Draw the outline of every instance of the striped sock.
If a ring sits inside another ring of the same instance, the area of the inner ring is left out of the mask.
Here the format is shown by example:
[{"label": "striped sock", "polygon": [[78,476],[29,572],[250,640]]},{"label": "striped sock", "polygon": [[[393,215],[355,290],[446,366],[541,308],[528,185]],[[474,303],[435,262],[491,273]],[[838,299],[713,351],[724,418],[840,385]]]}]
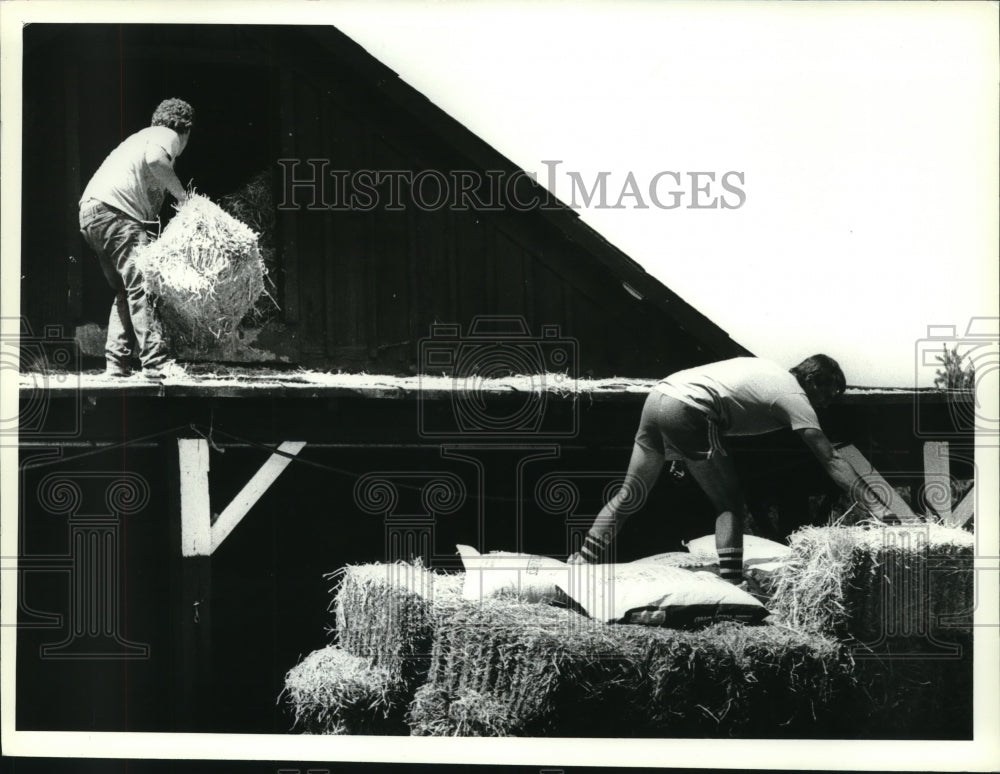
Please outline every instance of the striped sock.
[{"label": "striped sock", "polygon": [[604,557],[606,547],[604,543],[599,539],[588,533],[580,550],[581,555],[585,558],[588,563],[601,563]]},{"label": "striped sock", "polygon": [[723,579],[734,584],[739,584],[743,579],[742,569],[743,565],[743,547],[735,548],[723,548],[718,550],[720,565],[720,574]]}]

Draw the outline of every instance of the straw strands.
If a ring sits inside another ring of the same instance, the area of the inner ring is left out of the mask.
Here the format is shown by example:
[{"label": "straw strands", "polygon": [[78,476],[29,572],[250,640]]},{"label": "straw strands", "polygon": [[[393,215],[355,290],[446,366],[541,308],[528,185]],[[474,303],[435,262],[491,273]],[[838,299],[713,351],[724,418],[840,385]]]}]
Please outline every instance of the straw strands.
[{"label": "straw strands", "polygon": [[930,524],[891,526],[871,524],[854,526],[810,527],[791,535],[792,556],[777,574],[771,606],[775,618],[802,630],[836,636],[847,644],[853,659],[860,692],[855,709],[859,720],[857,737],[966,739],[972,730],[973,641],[971,621],[974,602],[973,562],[976,538],[965,530]]},{"label": "straw strands", "polygon": [[198,349],[230,336],[264,291],[264,267],[255,232],[204,196],[194,194],[183,204],[157,240],[137,249],[134,254],[136,265],[142,273],[148,294],[155,296],[168,333],[178,345]]},{"label": "straw strands", "polygon": [[945,636],[968,632],[968,624],[956,625],[965,613],[969,619],[973,606],[972,563],[974,551],[974,535],[963,530],[930,524],[907,526],[806,527],[790,536],[792,553],[774,579],[771,613],[788,625],[809,632],[828,634],[866,644],[879,642],[889,635],[922,637],[929,631]]},{"label": "straw strands", "polygon": [[460,600],[464,576],[434,573],[417,564],[398,563],[353,565],[336,574],[338,582],[333,591],[333,602],[338,640],[343,648],[352,654],[368,659],[389,671],[395,681],[412,687],[426,675],[437,620]]},{"label": "straw strands", "polygon": [[414,735],[681,736],[734,736],[818,734],[830,729],[835,707],[854,689],[849,666],[836,642],[823,637],[802,635],[780,627],[748,627],[725,622],[694,632],[639,626],[601,624],[564,609],[493,598],[481,604],[463,602],[438,629],[427,683],[417,691],[407,719]]},{"label": "straw strands", "polygon": [[[935,525],[896,527],[872,526],[805,528],[791,537],[791,554],[774,576],[773,615],[758,627],[722,622],[694,631],[635,625],[605,624],[563,607],[530,603],[507,594],[473,601],[462,598],[464,574],[447,575],[406,563],[349,566],[339,573],[333,602],[340,648],[379,679],[347,680],[340,662],[319,662],[330,675],[326,688],[294,691],[291,672],[286,692],[299,724],[343,734],[353,707],[392,706],[380,716],[415,735],[510,736],[825,738],[963,738],[971,732],[971,627],[963,615],[972,609],[972,534]],[[355,700],[356,682],[366,685],[367,702]],[[357,710],[365,717],[356,724],[372,723],[370,710]],[[942,618],[945,613],[957,617],[960,627]],[[321,715],[324,700],[333,714]]]},{"label": "straw strands", "polygon": [[372,734],[407,733],[407,729],[399,721],[398,704],[403,698],[388,671],[335,646],[331,646],[312,653],[287,673],[283,697],[293,711],[295,728],[305,733],[326,734]]}]

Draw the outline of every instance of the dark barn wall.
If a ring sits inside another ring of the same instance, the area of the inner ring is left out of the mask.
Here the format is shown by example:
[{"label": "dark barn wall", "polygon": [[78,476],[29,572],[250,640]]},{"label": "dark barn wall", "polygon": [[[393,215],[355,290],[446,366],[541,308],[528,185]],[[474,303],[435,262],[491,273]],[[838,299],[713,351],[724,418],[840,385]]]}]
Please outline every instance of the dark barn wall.
[{"label": "dark barn wall", "polygon": [[[118,444],[125,438],[144,439],[137,444],[100,450],[55,444],[22,448],[21,463],[48,463],[24,470],[21,480],[22,594],[18,635],[18,728],[29,729],[285,732],[291,721],[276,704],[285,673],[303,656],[328,642],[330,573],[346,564],[392,560],[393,518],[426,514],[419,487],[426,477],[449,472],[462,482],[467,494],[454,510],[432,518],[432,567],[456,568],[455,543],[565,557],[567,524],[575,520],[585,529],[602,502],[606,485],[624,472],[643,395],[578,403],[578,433],[555,444],[529,434],[498,447],[468,439],[450,450],[421,436],[416,398],[126,398],[104,394],[83,402],[81,440]],[[191,423],[225,451],[211,451],[210,483],[213,513],[221,510],[263,462],[268,452],[254,445],[297,439],[310,442],[211,558],[211,662],[196,690],[202,717],[186,712],[181,689],[185,674],[178,641],[193,609],[181,602],[175,435],[195,437]],[[66,497],[58,497],[43,484],[54,473],[80,486],[79,515],[89,519],[109,513],[105,489],[129,475],[143,478],[149,495],[132,501],[121,519],[120,633],[127,641],[149,645],[148,658],[130,660],[55,660],[41,656],[40,647],[64,640],[72,622],[66,557],[71,550]],[[958,459],[970,450],[971,428],[958,426],[946,402],[907,401],[837,405],[822,416],[833,440],[853,442],[894,485],[914,480],[923,439],[952,440],[955,478],[972,477],[971,465]],[[803,444],[789,432],[733,442],[734,458],[751,507],[759,514],[775,505],[781,516],[779,538],[810,521],[809,499],[833,489]],[[650,498],[622,532],[616,549],[622,561],[681,548],[681,541],[712,533],[713,517],[703,495],[688,477],[676,482],[665,472]],[[387,517],[359,493],[359,482],[374,473],[396,485],[398,499]],[[580,494],[575,507],[563,512],[537,488],[549,474],[573,482]],[[51,427],[69,426],[64,414],[77,410],[70,399],[55,399],[50,406]],[[565,397],[547,407],[560,422],[575,406]],[[530,454],[538,457],[526,464],[519,488],[516,464]],[[449,400],[439,399],[436,409],[450,411]],[[919,414],[922,436],[912,431]],[[44,614],[65,616],[55,624]]]},{"label": "dark barn wall", "polygon": [[[66,331],[83,322],[105,323],[112,298],[94,257],[78,234],[77,201],[89,178],[118,141],[146,125],[159,100],[169,96],[184,96],[196,105],[198,123],[193,140],[175,166],[180,180],[215,199],[236,189],[267,165],[276,148],[275,87],[263,48],[234,27],[200,27],[194,36],[188,28],[147,26],[83,25],[30,25],[25,31],[23,122],[22,265],[22,312],[37,331],[50,324],[61,324]],[[173,209],[165,205],[160,217],[165,225]]]},{"label": "dark barn wall", "polygon": [[[484,163],[514,174],[511,164],[417,95],[352,42],[331,28],[140,25],[31,25],[25,32],[23,247],[22,309],[35,330],[56,323],[68,331],[83,323],[105,324],[111,297],[90,252],[77,233],[75,202],[89,177],[116,142],[145,125],[158,100],[171,95],[189,99],[199,115],[191,143],[177,163],[179,177],[214,199],[236,190],[262,169],[272,172],[276,203],[286,198],[284,158],[303,162],[295,174],[308,175],[307,159],[328,159],[330,170],[486,171]],[[538,335],[542,325],[558,325],[562,336],[578,341],[578,361],[567,366],[583,375],[659,376],[682,367],[736,353],[740,349],[705,320],[715,339],[707,345],[704,330],[682,329],[660,306],[633,298],[622,286],[622,273],[596,254],[610,249],[591,233],[586,247],[578,237],[575,213],[563,212],[561,222],[539,212],[432,209],[416,207],[406,186],[400,192],[402,211],[387,211],[388,187],[379,187],[378,207],[370,211],[310,210],[311,192],[299,189],[278,219],[278,270],[273,278],[281,311],[259,340],[262,351],[311,367],[360,369],[405,373],[422,370],[418,346],[434,322],[459,323],[466,334],[477,315],[515,315],[524,319],[529,335]],[[519,196],[532,194],[522,179]]]}]

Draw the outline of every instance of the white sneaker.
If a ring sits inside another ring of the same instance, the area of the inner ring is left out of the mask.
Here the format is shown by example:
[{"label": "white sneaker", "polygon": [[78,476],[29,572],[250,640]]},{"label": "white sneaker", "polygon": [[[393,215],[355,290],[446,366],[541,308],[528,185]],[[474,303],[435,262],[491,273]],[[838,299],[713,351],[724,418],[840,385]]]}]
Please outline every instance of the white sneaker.
[{"label": "white sneaker", "polygon": [[172,379],[180,378],[186,375],[186,370],[178,363],[174,360],[168,360],[155,366],[143,367],[142,374],[145,378],[153,380]]}]

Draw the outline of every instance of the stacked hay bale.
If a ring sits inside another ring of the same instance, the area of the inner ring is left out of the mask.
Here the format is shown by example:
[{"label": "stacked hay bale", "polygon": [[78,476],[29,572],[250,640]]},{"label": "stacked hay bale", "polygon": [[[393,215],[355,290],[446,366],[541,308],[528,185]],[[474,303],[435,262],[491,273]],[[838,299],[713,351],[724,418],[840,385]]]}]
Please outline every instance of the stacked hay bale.
[{"label": "stacked hay bale", "polygon": [[804,528],[790,537],[792,555],[777,575],[771,607],[776,618],[802,631],[834,636],[850,644],[859,684],[866,694],[859,698],[859,736],[963,738],[972,733],[972,612],[974,604],[973,562],[975,542],[971,532],[929,524],[910,526],[867,526]]},{"label": "stacked hay bale", "polygon": [[335,645],[313,652],[287,673],[283,697],[293,712],[295,728],[305,733],[320,734],[382,734],[407,733],[397,720],[395,682],[388,670],[374,665],[368,660],[352,655]]},{"label": "stacked hay bale", "polygon": [[770,622],[757,627],[722,622],[697,631],[599,623],[572,610],[501,595],[478,600],[463,599],[464,576],[435,573],[414,564],[372,564],[345,568],[334,598],[339,645],[314,654],[289,673],[285,691],[301,729],[329,733],[411,733],[416,735],[670,737],[962,738],[971,732],[971,628],[961,615],[972,609],[972,535],[924,524],[919,527],[808,527],[791,537],[791,555],[776,575]]},{"label": "stacked hay bale", "polygon": [[438,629],[428,681],[417,690],[408,718],[414,735],[648,736],[661,737],[812,735],[834,734],[843,712],[837,709],[853,687],[849,666],[836,642],[823,636],[799,634],[780,627],[722,623],[697,631],[598,623],[567,610],[508,599],[490,599],[481,603],[463,602]]},{"label": "stacked hay bale", "polygon": [[459,598],[463,578],[431,572],[418,564],[393,563],[348,566],[336,575],[333,603],[338,643],[310,654],[287,674],[282,698],[293,714],[295,728],[306,733],[342,734],[346,733],[393,734],[410,732],[403,720],[414,691],[427,674],[436,618]]},{"label": "stacked hay bale", "polygon": [[192,195],[178,210],[159,238],[135,251],[134,259],[143,276],[147,292],[155,298],[168,334],[176,347],[195,352],[209,349],[219,341],[233,335],[237,327],[264,292],[264,267],[255,232],[204,196]]},{"label": "stacked hay bale", "polygon": [[820,635],[801,635],[780,627],[720,624],[701,631],[683,631],[637,626],[609,626],[559,607],[528,603],[508,595],[473,602],[462,598],[463,575],[444,575],[405,563],[347,567],[336,589],[335,606],[339,646],[314,653],[288,674],[285,694],[301,730],[328,733],[394,733],[404,715],[413,735],[765,736],[827,733],[840,713],[834,711],[852,684],[847,660],[835,642]]}]

